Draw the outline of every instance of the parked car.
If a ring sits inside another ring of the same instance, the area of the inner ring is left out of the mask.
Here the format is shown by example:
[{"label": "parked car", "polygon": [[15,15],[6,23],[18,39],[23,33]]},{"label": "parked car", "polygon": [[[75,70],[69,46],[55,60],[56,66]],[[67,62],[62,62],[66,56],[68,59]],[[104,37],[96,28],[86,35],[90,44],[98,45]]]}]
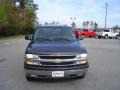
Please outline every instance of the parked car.
[{"label": "parked car", "polygon": [[89,64],[88,62],[87,51],[79,42],[71,28],[72,27],[62,26],[41,26],[37,28],[32,36],[30,35],[25,36],[26,41],[27,40],[31,40],[29,44],[26,49],[25,56],[24,65],[25,71],[25,75],[27,80],[31,80],[33,78],[61,78],[78,77],[83,78],[86,74],[88,70]]},{"label": "parked car", "polygon": [[83,29],[83,31],[81,33],[83,36],[92,38],[93,37],[97,36],[96,35],[95,31],[88,29]]},{"label": "parked car", "polygon": [[74,30],[77,36],[80,37],[91,37],[89,38],[94,37],[96,36],[96,34],[93,30],[85,29],[76,29]]},{"label": "parked car", "polygon": [[115,32],[111,29],[107,29],[103,30],[99,30],[96,34],[97,38],[106,38],[104,39],[112,38],[116,38],[117,39],[119,35],[119,33],[117,32]]}]

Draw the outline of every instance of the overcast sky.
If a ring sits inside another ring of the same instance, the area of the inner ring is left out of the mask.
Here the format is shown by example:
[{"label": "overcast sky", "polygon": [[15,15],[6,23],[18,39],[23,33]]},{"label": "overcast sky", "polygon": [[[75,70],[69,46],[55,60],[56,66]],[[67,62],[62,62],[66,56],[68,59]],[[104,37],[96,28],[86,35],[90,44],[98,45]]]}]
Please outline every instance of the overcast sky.
[{"label": "overcast sky", "polygon": [[62,24],[66,24],[70,25],[72,21],[71,20],[70,18],[72,17],[76,17],[76,19],[75,21],[77,25],[77,27],[82,27],[82,22],[85,21],[92,21],[90,20],[97,22],[100,27],[104,27],[105,13],[105,4],[107,1],[108,5],[108,12],[107,27],[113,27],[113,25],[119,25],[120,27],[120,0],[34,0],[37,5],[38,3],[39,9],[37,10],[37,14],[39,22],[39,23],[43,23],[42,24],[46,22],[58,21]]}]

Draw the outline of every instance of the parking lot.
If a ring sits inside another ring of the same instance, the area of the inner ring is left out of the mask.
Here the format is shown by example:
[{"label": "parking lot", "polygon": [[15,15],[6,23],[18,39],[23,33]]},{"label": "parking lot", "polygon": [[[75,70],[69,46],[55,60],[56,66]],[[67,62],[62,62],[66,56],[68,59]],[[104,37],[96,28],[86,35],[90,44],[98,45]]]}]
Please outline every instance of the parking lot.
[{"label": "parking lot", "polygon": [[25,49],[29,42],[30,41],[25,41],[24,38],[16,38],[18,39],[0,40],[0,90],[120,90],[120,40],[112,39],[98,39],[86,38],[82,41],[79,42],[86,47],[88,51],[88,55],[90,66],[90,67],[86,76],[84,79],[67,79],[49,80],[43,79],[35,80],[30,82],[25,79],[24,72],[23,62],[24,60],[24,55]]}]

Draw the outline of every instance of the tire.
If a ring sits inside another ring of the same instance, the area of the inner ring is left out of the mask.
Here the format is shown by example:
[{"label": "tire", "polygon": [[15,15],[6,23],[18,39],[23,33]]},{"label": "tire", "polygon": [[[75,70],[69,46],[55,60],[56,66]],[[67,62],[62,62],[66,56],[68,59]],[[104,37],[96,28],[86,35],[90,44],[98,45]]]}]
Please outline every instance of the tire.
[{"label": "tire", "polygon": [[118,36],[118,40],[120,40],[120,36]]},{"label": "tire", "polygon": [[26,76],[26,80],[28,81],[32,81],[34,79],[32,77],[28,76]]},{"label": "tire", "polygon": [[105,35],[104,38],[107,39],[108,39],[108,35]]},{"label": "tire", "polygon": [[120,36],[116,35],[115,39],[119,39],[119,37]]},{"label": "tire", "polygon": [[101,39],[101,36],[98,36],[98,39]]}]

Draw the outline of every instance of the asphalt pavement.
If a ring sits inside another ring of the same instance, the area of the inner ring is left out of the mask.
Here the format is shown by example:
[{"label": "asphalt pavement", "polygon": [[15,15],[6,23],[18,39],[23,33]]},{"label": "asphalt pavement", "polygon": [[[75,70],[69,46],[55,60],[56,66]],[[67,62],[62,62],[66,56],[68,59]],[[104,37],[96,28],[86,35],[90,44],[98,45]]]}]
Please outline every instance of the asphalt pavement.
[{"label": "asphalt pavement", "polygon": [[24,70],[23,64],[24,60],[24,53],[29,41],[25,41],[24,38],[16,38],[18,39],[14,39],[0,40],[0,90],[120,90],[120,40],[110,39],[87,39],[87,38],[82,41],[80,41],[81,44],[86,47],[88,51],[88,55],[90,66],[90,67],[86,76],[84,79],[61,79],[55,80],[41,79],[30,81],[28,81],[25,79]]}]

